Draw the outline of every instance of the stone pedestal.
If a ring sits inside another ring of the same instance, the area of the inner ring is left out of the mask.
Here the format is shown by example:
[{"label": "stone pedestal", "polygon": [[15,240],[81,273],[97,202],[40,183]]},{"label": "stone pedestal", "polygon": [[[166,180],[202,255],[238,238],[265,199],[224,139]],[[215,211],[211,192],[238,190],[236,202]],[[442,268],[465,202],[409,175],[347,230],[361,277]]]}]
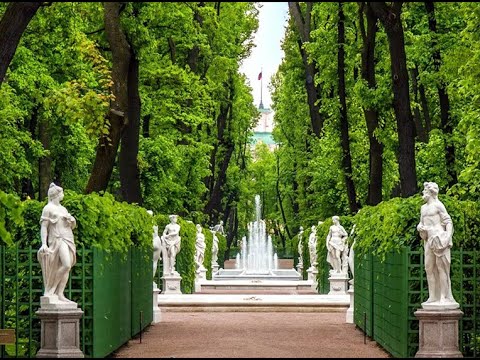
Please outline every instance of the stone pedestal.
[{"label": "stone pedestal", "polygon": [[435,310],[419,309],[414,314],[419,320],[419,349],[415,356],[417,358],[449,358],[453,357],[457,358],[464,356],[459,350],[459,341],[458,320],[463,316],[463,312],[458,309],[452,310],[448,309],[442,310]]},{"label": "stone pedestal", "polygon": [[161,279],[162,279],[163,289],[163,294],[182,294],[180,284],[181,280],[181,276],[176,272],[173,274],[164,275]]},{"label": "stone pedestal", "polygon": [[197,270],[195,280],[195,290],[194,290],[197,294],[197,292],[201,292],[201,287],[202,283],[206,280],[206,274],[207,270],[204,268],[202,268]]},{"label": "stone pedestal", "polygon": [[302,276],[302,278],[303,280],[303,276],[302,273],[303,275],[303,264],[297,264],[297,272],[301,274]]},{"label": "stone pedestal", "polygon": [[317,287],[318,285],[317,281],[317,277],[318,271],[316,267],[313,266],[308,269],[307,270],[307,280],[311,282],[311,287],[313,291],[318,291]]},{"label": "stone pedestal", "polygon": [[217,263],[213,263],[215,264],[212,264],[212,274],[218,272],[219,268],[219,265]]},{"label": "stone pedestal", "polygon": [[347,295],[348,283],[349,278],[346,274],[340,273],[338,274],[332,274],[329,278],[330,286],[330,290],[328,294],[329,295]]},{"label": "stone pedestal", "polygon": [[350,305],[346,313],[346,323],[354,323],[353,312],[354,314],[354,288],[353,279],[348,282],[350,284],[349,288],[347,292],[350,296]]},{"label": "stone pedestal", "polygon": [[76,303],[59,302],[57,296],[42,296],[40,299],[41,307],[36,313],[41,321],[41,340],[40,349],[35,356],[38,358],[84,358],[84,354],[80,349],[80,328],[79,321],[83,314],[83,312]]},{"label": "stone pedestal", "polygon": [[153,319],[151,324],[155,324],[161,322],[161,311],[158,305],[158,295],[160,294],[161,290],[156,286],[154,286],[153,291]]}]

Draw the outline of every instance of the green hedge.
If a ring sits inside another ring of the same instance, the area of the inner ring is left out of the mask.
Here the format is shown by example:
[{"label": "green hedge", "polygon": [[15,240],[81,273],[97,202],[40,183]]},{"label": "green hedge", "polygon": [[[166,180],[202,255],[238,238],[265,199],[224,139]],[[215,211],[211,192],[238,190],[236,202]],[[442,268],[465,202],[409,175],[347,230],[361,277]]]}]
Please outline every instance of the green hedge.
[{"label": "green hedge", "polygon": [[[423,246],[416,228],[420,218],[420,210],[423,200],[419,194],[408,198],[395,198],[381,203],[376,206],[367,206],[363,208],[352,218],[352,222],[357,224],[356,231],[356,250],[361,254],[369,252],[383,259],[390,250],[399,251],[404,245],[415,249]],[[476,247],[475,240],[480,234],[480,206],[472,201],[462,201],[450,196],[440,194],[439,198],[443,203],[452,219],[454,228],[453,241],[453,248],[463,247],[467,249]]]}]

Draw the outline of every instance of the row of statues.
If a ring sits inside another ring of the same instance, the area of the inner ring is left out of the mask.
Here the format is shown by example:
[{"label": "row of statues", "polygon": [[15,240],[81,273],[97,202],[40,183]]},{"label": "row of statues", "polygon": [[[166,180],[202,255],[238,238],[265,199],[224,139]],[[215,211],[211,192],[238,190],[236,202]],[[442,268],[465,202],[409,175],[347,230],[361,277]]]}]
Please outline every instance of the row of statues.
[{"label": "row of statues", "polygon": [[[51,182],[48,191],[48,202],[42,211],[40,222],[41,246],[36,256],[41,266],[44,286],[44,296],[49,297],[61,302],[73,303],[63,295],[69,276],[69,272],[76,262],[76,249],[74,241],[73,230],[76,226],[76,220],[60,202],[64,197],[63,188]],[[417,229],[424,243],[425,257],[425,269],[427,277],[429,296],[422,306],[430,304],[442,304],[442,306],[458,307],[451,290],[450,271],[453,225],[452,220],[444,205],[438,198],[439,187],[435,182],[425,182],[422,197],[424,201],[420,211],[420,220]],[[180,226],[177,222],[177,215],[169,215],[170,222],[165,228],[161,236],[158,235],[158,226],[154,226],[153,241],[154,257],[153,272],[155,277],[158,261],[163,257],[165,274],[175,275],[176,256],[181,248]],[[334,216],[326,239],[327,259],[332,268],[330,274],[346,274],[349,268],[353,275],[353,252],[354,242],[350,248],[350,255],[347,242],[348,234],[340,223],[338,216]],[[197,272],[203,268],[205,248],[205,237],[201,225],[197,224],[195,263]],[[308,240],[309,249],[312,266],[317,266],[317,245],[316,226],[312,226],[312,230]],[[223,222],[209,229],[213,233],[212,264],[216,263],[218,254],[218,239],[216,232],[224,234]],[[302,263],[303,245],[302,241],[303,227],[300,227],[298,251],[300,255],[300,263]],[[354,224],[350,234],[352,236],[355,228]]]},{"label": "row of statues", "polygon": [[[158,226],[153,225],[153,276],[155,277],[157,271],[158,263],[163,258],[164,275],[178,275],[175,269],[176,257],[181,248],[180,226],[177,222],[177,215],[169,215],[170,223],[166,226],[161,236],[158,235]],[[202,226],[196,223],[195,258],[195,264],[197,273],[205,269],[203,264],[206,245]],[[220,221],[220,223],[210,228],[213,237],[212,250],[212,264],[217,264],[218,256],[218,238],[215,233],[224,234],[223,221]],[[153,215],[152,211],[148,210],[149,214]]]}]

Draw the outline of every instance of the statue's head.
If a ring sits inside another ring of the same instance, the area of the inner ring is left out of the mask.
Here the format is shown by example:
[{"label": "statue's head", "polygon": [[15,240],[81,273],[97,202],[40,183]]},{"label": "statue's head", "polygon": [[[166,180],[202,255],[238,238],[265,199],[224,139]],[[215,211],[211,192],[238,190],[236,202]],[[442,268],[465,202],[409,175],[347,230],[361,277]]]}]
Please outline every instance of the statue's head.
[{"label": "statue's head", "polygon": [[171,214],[173,215],[169,215],[169,219],[172,223],[176,223],[177,221],[177,215]]},{"label": "statue's head", "polygon": [[422,197],[426,202],[430,196],[431,197],[435,198],[437,197],[439,192],[439,188],[437,184],[434,182],[424,182],[424,189],[422,193]]},{"label": "statue's head", "polygon": [[202,230],[202,226],[200,224],[196,224],[196,226],[197,232],[201,232]]},{"label": "statue's head", "polygon": [[56,198],[60,198],[61,201],[63,198],[63,188],[59,186],[58,186],[52,182],[49,187],[47,195],[48,195],[48,200],[50,201]]},{"label": "statue's head", "polygon": [[300,226],[300,231],[304,231],[304,230],[303,226]]},{"label": "statue's head", "polygon": [[153,216],[153,211],[151,210],[147,210],[147,213],[152,216]]},{"label": "statue's head", "polygon": [[338,225],[339,221],[339,216],[333,216],[332,219],[333,223],[337,225]]},{"label": "statue's head", "polygon": [[316,229],[315,225],[312,225],[311,230],[312,232],[316,231]]}]

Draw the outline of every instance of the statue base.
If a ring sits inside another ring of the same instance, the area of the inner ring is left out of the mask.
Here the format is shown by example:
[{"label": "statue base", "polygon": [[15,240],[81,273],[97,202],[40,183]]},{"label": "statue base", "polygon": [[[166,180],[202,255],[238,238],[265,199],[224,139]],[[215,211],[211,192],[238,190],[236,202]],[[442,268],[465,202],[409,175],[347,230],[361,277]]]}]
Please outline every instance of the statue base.
[{"label": "statue base", "polygon": [[457,358],[464,356],[459,350],[459,340],[458,321],[463,316],[463,312],[459,309],[449,310],[435,310],[419,309],[414,314],[419,320],[419,349],[415,356],[417,358],[449,358],[453,357]]},{"label": "statue base", "polygon": [[153,290],[153,319],[151,323],[151,324],[155,324],[160,322],[161,320],[161,311],[158,305],[158,296],[161,291],[156,285]]},{"label": "statue base", "polygon": [[217,263],[213,263],[215,264],[212,264],[212,274],[215,273],[217,273],[219,270],[219,265]]},{"label": "statue base", "polygon": [[303,264],[297,264],[297,272],[301,274],[302,276],[302,278],[303,280],[303,276],[302,273],[303,275]]},{"label": "statue base", "polygon": [[202,268],[197,270],[195,280],[195,290],[194,288],[195,293],[200,292],[201,292],[201,287],[202,283],[206,280],[206,274],[207,270],[204,268]]},{"label": "statue base", "polygon": [[312,290],[317,292],[318,291],[317,286],[318,286],[317,279],[318,270],[317,269],[315,266],[311,266],[307,271],[308,276],[307,279],[307,280],[311,282],[311,286]]},{"label": "statue base", "polygon": [[346,313],[346,323],[354,323],[353,315],[354,313],[354,288],[353,279],[348,282],[350,284],[349,288],[347,292],[350,296],[350,305]]},{"label": "statue base", "polygon": [[160,279],[162,279],[163,289],[163,294],[182,294],[180,284],[181,280],[181,276],[176,272],[173,274],[169,274],[165,275]]},{"label": "statue base", "polygon": [[347,295],[347,293],[348,283],[349,279],[347,275],[343,273],[339,273],[337,274],[330,274],[329,280],[330,284],[330,290],[328,294],[329,295]]},{"label": "statue base", "polygon": [[41,307],[36,313],[41,321],[41,341],[40,348],[36,355],[37,358],[84,358],[84,354],[80,349],[80,328],[79,321],[83,314],[83,312],[75,302],[68,303],[59,301],[57,296],[41,296]]}]

